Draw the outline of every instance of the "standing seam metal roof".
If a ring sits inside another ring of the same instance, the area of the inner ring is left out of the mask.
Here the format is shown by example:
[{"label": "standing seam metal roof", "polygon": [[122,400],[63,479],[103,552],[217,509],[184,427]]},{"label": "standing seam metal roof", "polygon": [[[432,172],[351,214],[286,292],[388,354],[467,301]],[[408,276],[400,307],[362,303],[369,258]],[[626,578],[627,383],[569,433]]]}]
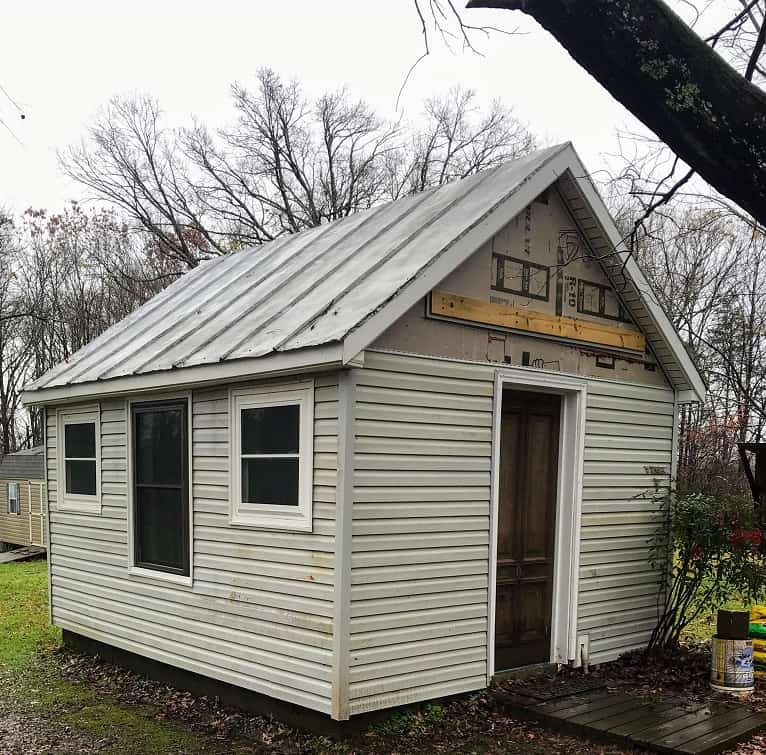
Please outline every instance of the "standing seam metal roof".
[{"label": "standing seam metal roof", "polygon": [[336,342],[356,326],[492,207],[510,194],[563,146],[544,150],[484,172],[290,236],[202,263],[177,281],[28,387],[32,390],[255,357]]}]

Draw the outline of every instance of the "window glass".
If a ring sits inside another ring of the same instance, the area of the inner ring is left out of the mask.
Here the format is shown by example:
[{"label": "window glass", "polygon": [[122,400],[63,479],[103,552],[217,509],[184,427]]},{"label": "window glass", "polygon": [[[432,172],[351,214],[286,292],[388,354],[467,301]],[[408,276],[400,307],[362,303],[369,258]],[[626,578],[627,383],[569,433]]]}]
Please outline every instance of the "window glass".
[{"label": "window glass", "polygon": [[137,491],[136,500],[138,540],[137,545],[141,565],[154,565],[178,570],[183,568],[185,557],[184,541],[186,528],[182,526],[182,520],[186,514],[186,508],[183,504],[181,489],[161,489],[144,487]]},{"label": "window glass", "polygon": [[299,450],[299,423],[300,409],[298,405],[285,405],[243,409],[241,416],[241,449],[243,455],[256,454],[297,454]]},{"label": "window glass", "polygon": [[182,414],[181,409],[169,409],[164,411],[138,412],[135,417],[136,456],[134,466],[135,480],[140,483],[152,484],[178,484],[183,475],[184,451],[181,437],[183,433],[181,418]]},{"label": "window glass", "polygon": [[299,500],[299,458],[262,458],[252,459],[242,458],[242,502],[272,505],[298,506]]},{"label": "window glass", "polygon": [[187,576],[190,572],[189,549],[189,508],[188,485],[187,412],[186,401],[132,405],[133,466],[134,561],[136,566]]},{"label": "window glass", "polygon": [[15,514],[20,514],[19,488],[18,483],[8,483],[8,513]]},{"label": "window glass", "polygon": [[66,486],[66,492],[70,494],[90,495],[95,496],[97,492],[96,481],[96,460],[71,460],[67,459],[65,462]]},{"label": "window glass", "polygon": [[65,456],[68,458],[95,458],[95,425],[91,422],[85,422],[83,423],[67,423],[64,428],[65,436]]},{"label": "window glass", "polygon": [[96,435],[96,425],[92,422],[65,422],[64,431],[65,490],[67,494],[95,496],[97,492]]}]

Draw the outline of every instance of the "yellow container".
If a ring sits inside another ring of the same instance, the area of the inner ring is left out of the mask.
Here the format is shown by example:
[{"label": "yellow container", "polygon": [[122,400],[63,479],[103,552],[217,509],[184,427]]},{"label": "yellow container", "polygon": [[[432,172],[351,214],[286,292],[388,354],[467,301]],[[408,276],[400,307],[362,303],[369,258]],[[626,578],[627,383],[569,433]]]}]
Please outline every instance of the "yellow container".
[{"label": "yellow container", "polygon": [[711,686],[714,690],[734,694],[744,695],[751,694],[754,690],[754,669],[753,640],[731,640],[712,637]]}]

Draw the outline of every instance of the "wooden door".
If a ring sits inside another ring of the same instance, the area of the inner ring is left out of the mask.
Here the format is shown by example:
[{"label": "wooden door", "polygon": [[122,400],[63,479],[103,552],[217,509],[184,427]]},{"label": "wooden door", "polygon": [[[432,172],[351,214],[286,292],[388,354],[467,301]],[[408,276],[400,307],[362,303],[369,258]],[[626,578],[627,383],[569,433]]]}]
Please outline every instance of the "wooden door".
[{"label": "wooden door", "polygon": [[561,400],[559,396],[530,392],[505,390],[502,399],[500,453],[495,643],[495,670],[502,670],[550,660],[554,552]]}]

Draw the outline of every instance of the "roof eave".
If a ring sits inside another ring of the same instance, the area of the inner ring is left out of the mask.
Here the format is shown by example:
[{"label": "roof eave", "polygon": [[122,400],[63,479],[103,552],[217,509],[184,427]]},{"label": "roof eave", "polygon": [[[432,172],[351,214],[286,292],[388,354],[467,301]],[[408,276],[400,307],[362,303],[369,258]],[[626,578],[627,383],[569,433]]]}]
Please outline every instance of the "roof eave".
[{"label": "roof eave", "polygon": [[38,406],[120,396],[130,394],[200,387],[228,382],[239,382],[249,379],[260,379],[336,369],[343,367],[343,347],[339,342],[295,351],[279,352],[256,358],[231,360],[216,363],[163,371],[116,377],[105,380],[25,390],[22,394],[22,401],[25,406]]}]

